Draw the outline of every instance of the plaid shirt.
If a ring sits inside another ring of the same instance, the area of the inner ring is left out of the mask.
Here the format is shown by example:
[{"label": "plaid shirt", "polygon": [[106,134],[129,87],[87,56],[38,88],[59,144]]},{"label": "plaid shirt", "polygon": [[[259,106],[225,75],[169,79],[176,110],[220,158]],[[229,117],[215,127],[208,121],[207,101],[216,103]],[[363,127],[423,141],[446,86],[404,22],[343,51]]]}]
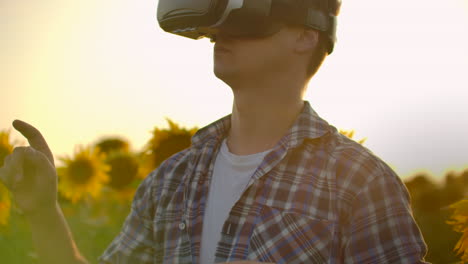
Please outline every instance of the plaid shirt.
[{"label": "plaid shirt", "polygon": [[[262,262],[289,263],[423,263],[427,248],[410,209],[408,191],[393,170],[364,147],[344,136],[317,115],[306,101],[303,110],[289,131],[265,158],[254,174],[239,200],[235,203],[223,225],[221,237],[216,250],[216,262],[243,260],[254,260]],[[198,131],[192,139],[192,146],[168,159],[142,182],[135,195],[131,212],[125,222],[122,230],[100,258],[101,263],[199,263],[203,217],[216,155],[222,141],[230,128],[230,115]]]}]

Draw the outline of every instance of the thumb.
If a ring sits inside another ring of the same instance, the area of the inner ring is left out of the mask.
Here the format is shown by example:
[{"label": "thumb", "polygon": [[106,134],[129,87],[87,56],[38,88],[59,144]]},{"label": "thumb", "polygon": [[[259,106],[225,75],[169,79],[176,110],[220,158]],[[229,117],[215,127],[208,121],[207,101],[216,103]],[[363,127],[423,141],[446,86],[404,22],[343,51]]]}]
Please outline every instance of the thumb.
[{"label": "thumb", "polygon": [[53,155],[46,141],[38,129],[37,129],[31,125],[23,121],[19,120],[15,120],[13,123],[13,127],[18,131],[24,136],[26,137],[31,147],[38,151],[39,151],[44,154],[51,163],[54,164],[54,160]]}]

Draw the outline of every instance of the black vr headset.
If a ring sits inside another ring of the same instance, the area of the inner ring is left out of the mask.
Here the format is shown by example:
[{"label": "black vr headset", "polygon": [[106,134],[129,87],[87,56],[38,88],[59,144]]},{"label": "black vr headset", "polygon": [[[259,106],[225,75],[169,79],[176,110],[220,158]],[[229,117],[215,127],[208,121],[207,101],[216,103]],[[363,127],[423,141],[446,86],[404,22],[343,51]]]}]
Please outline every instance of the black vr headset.
[{"label": "black vr headset", "polygon": [[160,27],[167,32],[194,39],[199,39],[205,36],[215,41],[218,31],[233,37],[243,38],[256,37],[267,37],[279,31],[283,25],[303,25],[324,33],[328,38],[328,53],[332,53],[336,37],[336,20],[341,4],[341,0],[159,0],[157,16]]}]

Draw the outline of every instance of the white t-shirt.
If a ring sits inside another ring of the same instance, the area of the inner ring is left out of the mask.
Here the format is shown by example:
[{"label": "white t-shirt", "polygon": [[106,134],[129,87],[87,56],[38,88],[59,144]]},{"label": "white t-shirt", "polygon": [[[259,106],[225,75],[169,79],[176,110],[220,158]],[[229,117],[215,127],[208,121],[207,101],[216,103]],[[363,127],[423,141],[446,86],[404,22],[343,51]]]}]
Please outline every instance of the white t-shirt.
[{"label": "white t-shirt", "polygon": [[203,223],[202,235],[201,254],[200,263],[207,264],[214,264],[216,248],[221,236],[222,227],[230,211],[242,194],[249,181],[269,150],[264,152],[248,155],[241,156],[230,153],[225,140],[224,140],[216,158],[207,201]]}]

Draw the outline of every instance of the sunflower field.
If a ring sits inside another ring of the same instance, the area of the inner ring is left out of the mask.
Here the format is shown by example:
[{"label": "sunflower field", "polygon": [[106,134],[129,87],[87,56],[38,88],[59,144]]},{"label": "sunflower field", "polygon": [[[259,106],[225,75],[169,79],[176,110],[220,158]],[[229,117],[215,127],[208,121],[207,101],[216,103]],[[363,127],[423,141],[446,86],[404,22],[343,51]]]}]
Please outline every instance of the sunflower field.
[{"label": "sunflower field", "polygon": [[[119,232],[126,217],[130,211],[130,206],[134,193],[142,180],[163,161],[172,155],[190,146],[191,138],[198,128],[184,128],[168,119],[168,129],[154,128],[151,138],[141,151],[132,151],[130,142],[122,138],[104,138],[88,146],[77,146],[71,156],[58,157],[62,164],[57,167],[59,199],[60,204],[80,251],[92,263],[97,263],[97,259]],[[433,183],[431,175],[419,174],[409,178],[405,183],[411,195],[414,215],[429,247],[429,251],[426,260],[435,263],[461,263],[468,262],[468,200],[464,199],[468,191],[468,170],[461,172],[452,172],[447,175],[443,185]],[[29,226],[21,211],[15,207],[13,199],[7,189],[0,183],[0,263],[10,264],[37,263],[37,255],[33,247]],[[13,151],[18,142],[12,141],[10,131],[0,131],[0,168],[3,164],[4,158]],[[339,130],[344,135],[353,139],[354,131]],[[356,141],[364,145],[365,138]]]},{"label": "sunflower field", "polygon": [[[133,152],[129,142],[122,138],[104,138],[96,143],[89,146],[77,146],[72,156],[58,157],[62,165],[57,167],[59,202],[78,246],[87,259],[93,264],[119,232],[124,221],[130,210],[130,205],[134,194],[142,179],[163,161],[172,155],[190,146],[191,138],[198,128],[185,129],[168,119],[169,129],[155,128],[152,132],[152,137],[141,151]],[[5,186],[0,181],[0,263],[10,264],[23,263],[37,263],[37,255],[33,247],[29,225],[19,209],[14,206],[13,199]],[[10,131],[0,131],[0,168],[6,156],[11,153],[17,143],[11,140]]]}]

